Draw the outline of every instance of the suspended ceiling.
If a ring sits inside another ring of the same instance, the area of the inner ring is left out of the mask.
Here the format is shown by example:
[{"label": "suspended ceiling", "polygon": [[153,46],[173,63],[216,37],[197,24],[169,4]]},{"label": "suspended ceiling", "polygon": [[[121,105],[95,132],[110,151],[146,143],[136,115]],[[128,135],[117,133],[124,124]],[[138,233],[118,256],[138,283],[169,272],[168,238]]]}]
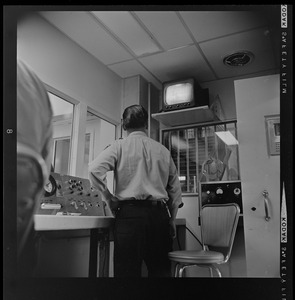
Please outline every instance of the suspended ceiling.
[{"label": "suspended ceiling", "polygon": [[[134,76],[139,74],[159,88],[163,82],[192,76],[200,83],[243,76],[253,76],[262,72],[273,72],[278,69],[279,64],[275,36],[275,27],[272,11],[269,7],[265,9],[245,10],[244,6],[237,5],[233,9],[225,6],[223,10],[188,10],[170,11],[156,10],[151,11],[135,10],[106,11],[94,10],[85,10],[41,11],[40,15],[114,72],[123,78]],[[249,51],[254,54],[254,58],[249,64],[242,67],[233,67],[224,65],[223,61],[224,57],[238,51]]]}]

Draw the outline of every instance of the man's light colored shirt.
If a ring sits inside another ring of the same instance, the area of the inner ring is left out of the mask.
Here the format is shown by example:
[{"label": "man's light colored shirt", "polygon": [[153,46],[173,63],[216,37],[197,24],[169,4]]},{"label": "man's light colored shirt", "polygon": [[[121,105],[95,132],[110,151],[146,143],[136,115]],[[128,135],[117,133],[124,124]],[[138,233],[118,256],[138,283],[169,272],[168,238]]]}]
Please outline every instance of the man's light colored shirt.
[{"label": "man's light colored shirt", "polygon": [[176,167],[167,148],[161,144],[150,138],[143,131],[133,131],[127,138],[117,140],[103,151],[94,161],[89,164],[89,172],[90,180],[94,186],[103,192],[107,190],[106,179],[106,173],[109,171],[114,171],[115,186],[114,187],[114,195],[120,200],[130,199],[149,200],[157,200],[162,199],[169,200],[171,207],[177,207],[182,203],[181,194],[181,189]]}]

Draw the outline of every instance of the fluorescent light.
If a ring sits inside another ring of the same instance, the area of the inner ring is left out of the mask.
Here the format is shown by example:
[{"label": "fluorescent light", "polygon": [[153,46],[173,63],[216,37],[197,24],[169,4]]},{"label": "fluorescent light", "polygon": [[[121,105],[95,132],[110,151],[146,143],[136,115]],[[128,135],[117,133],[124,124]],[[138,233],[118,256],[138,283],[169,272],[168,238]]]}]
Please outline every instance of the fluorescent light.
[{"label": "fluorescent light", "polygon": [[218,131],[220,132],[215,132],[218,137],[226,144],[229,146],[232,145],[238,145],[238,141],[237,140],[232,134],[230,131]]},{"label": "fluorescent light", "polygon": [[147,32],[138,22],[132,15],[129,11],[93,11],[92,13],[106,26],[110,33],[114,35],[130,49],[136,56],[140,56],[148,54],[156,53],[162,51],[159,47],[154,41],[153,39]]}]

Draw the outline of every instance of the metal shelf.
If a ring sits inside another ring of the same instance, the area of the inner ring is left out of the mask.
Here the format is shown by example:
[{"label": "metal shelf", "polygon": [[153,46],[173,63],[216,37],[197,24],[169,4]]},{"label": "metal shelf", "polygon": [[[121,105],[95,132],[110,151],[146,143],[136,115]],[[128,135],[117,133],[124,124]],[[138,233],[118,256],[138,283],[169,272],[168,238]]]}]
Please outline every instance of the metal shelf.
[{"label": "metal shelf", "polygon": [[170,127],[171,126],[187,125],[192,124],[212,121],[217,120],[217,119],[211,109],[207,106],[199,106],[201,107],[196,107],[177,110],[159,113],[152,114],[151,116],[163,124]]}]

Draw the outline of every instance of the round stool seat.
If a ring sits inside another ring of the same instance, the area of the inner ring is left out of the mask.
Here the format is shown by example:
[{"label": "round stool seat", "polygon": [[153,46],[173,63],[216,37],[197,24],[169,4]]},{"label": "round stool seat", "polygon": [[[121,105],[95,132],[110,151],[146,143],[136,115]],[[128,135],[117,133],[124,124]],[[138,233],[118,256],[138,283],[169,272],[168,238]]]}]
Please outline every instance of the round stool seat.
[{"label": "round stool seat", "polygon": [[188,250],[184,251],[177,251],[169,252],[168,255],[170,260],[175,261],[181,263],[196,264],[198,263],[203,264],[222,263],[224,260],[224,256],[222,253],[214,251],[194,250]]}]

